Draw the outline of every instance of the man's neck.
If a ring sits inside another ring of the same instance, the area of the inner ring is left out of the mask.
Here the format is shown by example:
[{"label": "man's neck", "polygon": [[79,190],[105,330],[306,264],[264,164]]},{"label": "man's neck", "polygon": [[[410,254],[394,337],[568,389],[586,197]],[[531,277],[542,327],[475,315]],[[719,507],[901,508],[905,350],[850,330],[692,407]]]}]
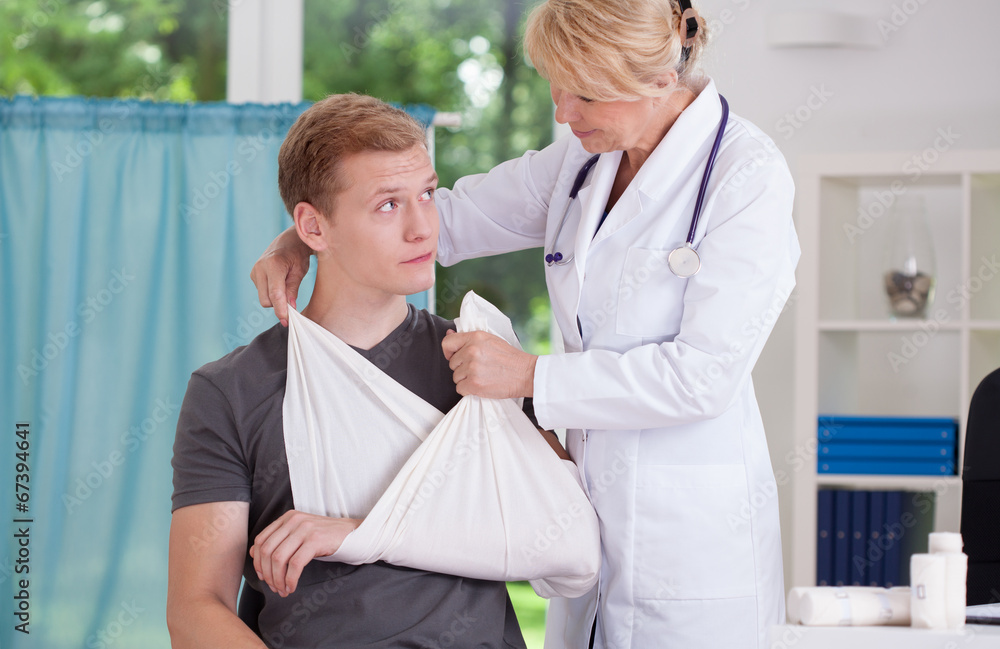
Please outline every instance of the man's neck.
[{"label": "man's neck", "polygon": [[310,302],[301,313],[323,327],[351,346],[368,351],[385,339],[390,334],[406,319],[408,312],[405,296],[362,294],[358,292],[334,288],[333,282],[324,282],[318,277]]}]

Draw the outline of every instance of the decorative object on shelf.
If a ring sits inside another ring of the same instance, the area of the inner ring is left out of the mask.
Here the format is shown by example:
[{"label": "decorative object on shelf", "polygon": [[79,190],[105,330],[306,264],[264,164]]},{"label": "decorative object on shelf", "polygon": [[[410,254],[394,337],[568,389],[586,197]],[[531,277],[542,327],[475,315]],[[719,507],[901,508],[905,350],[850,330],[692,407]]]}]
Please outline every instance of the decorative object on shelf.
[{"label": "decorative object on shelf", "polygon": [[903,195],[896,198],[889,212],[889,231],[885,252],[883,280],[890,305],[890,312],[893,317],[924,318],[928,304],[932,302],[935,279],[935,255],[927,220],[925,203],[923,196]]}]

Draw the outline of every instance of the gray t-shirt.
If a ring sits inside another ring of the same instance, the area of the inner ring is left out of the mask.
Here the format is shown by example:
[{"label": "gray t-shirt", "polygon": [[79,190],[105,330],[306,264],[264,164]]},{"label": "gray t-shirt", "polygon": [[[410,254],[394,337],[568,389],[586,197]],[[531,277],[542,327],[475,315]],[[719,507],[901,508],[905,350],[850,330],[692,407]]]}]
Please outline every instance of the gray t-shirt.
[{"label": "gray t-shirt", "polygon": [[[359,566],[313,560],[305,569],[294,594],[282,599],[257,579],[248,553],[243,574],[250,586],[264,595],[264,605],[258,619],[262,638],[268,646],[288,649],[311,647],[480,647],[487,648],[526,647],[504,584],[427,572],[378,563]],[[283,437],[282,414],[287,362],[287,329],[278,324],[217,361],[209,363],[192,374],[179,418],[172,462],[174,473],[173,509],[202,503],[235,501],[250,502],[248,534],[251,540],[269,524],[294,507]],[[445,413],[460,400],[439,343],[452,323],[410,306],[406,320],[377,346],[361,353],[389,376]]]}]

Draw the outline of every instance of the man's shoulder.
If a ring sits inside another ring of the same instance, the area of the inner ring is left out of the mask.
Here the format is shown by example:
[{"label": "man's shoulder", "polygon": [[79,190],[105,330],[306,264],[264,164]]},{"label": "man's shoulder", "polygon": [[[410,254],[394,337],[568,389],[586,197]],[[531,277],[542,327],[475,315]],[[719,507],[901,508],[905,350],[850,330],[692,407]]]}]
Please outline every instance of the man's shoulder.
[{"label": "man's shoulder", "polygon": [[454,321],[446,319],[440,316],[431,313],[425,309],[416,309],[416,325],[418,330],[426,332],[429,338],[435,338],[439,341],[444,338],[445,334],[449,329],[454,330],[455,326]]},{"label": "man's shoulder", "polygon": [[231,390],[244,388],[247,383],[258,383],[267,377],[280,378],[282,385],[287,368],[287,347],[288,335],[287,328],[278,323],[258,335],[246,345],[240,346],[218,359],[210,362],[197,369],[193,374],[207,380],[225,393]]}]

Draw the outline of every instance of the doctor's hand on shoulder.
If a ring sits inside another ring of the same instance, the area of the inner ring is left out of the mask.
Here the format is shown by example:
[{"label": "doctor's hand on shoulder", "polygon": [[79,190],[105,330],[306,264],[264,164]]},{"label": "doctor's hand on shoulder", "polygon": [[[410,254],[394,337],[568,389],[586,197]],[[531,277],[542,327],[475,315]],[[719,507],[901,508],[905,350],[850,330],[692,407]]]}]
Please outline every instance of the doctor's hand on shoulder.
[{"label": "doctor's hand on shoulder", "polygon": [[482,331],[459,333],[448,331],[442,342],[442,349],[452,371],[457,391],[462,395],[472,395],[496,399],[526,397],[533,397],[534,370],[538,357],[514,347],[498,336]]},{"label": "doctor's hand on shoulder", "polygon": [[299,286],[309,270],[312,251],[298,236],[293,226],[282,232],[269,246],[254,265],[251,271],[250,277],[258,291],[259,302],[265,308],[273,307],[276,316],[285,327],[288,322],[288,305],[295,307]]}]

